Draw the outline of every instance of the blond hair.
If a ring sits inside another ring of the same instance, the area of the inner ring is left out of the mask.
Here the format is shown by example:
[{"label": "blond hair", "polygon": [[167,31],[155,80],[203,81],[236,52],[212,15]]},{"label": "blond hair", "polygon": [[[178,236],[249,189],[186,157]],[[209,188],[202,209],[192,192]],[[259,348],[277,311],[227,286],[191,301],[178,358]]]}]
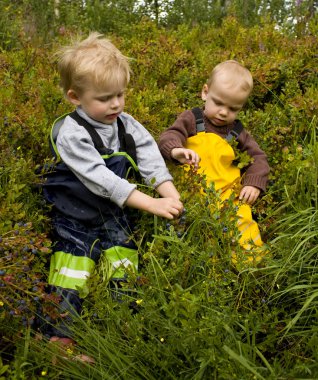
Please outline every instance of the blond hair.
[{"label": "blond hair", "polygon": [[249,70],[236,61],[234,60],[229,60],[222,62],[215,66],[211,73],[209,78],[207,82],[208,88],[212,85],[217,78],[221,78],[225,84],[229,87],[233,87],[238,88],[244,91],[249,95],[253,88],[253,79],[251,74]]},{"label": "blond hair", "polygon": [[125,56],[106,38],[102,38],[103,35],[93,31],[87,38],[81,41],[76,41],[73,45],[64,47],[57,52],[58,62],[58,69],[60,76],[60,84],[65,94],[70,88],[81,95],[86,89],[104,89],[105,86],[110,87],[118,85],[128,86],[130,75],[129,59]]}]

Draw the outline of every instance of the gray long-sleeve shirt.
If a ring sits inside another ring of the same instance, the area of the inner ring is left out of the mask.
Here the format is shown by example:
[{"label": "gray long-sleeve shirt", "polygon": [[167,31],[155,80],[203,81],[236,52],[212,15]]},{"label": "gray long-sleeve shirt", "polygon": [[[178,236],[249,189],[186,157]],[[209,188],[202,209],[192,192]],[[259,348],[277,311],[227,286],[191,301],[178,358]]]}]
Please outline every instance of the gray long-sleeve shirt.
[{"label": "gray long-sleeve shirt", "polygon": [[[131,192],[136,188],[136,184],[129,183],[126,179],[121,178],[107,168],[103,159],[95,148],[92,140],[88,132],[73,119],[67,115],[59,131],[56,143],[57,149],[62,160],[68,167],[87,188],[95,194],[108,199],[116,204],[120,207],[123,207]],[[173,180],[160,153],[156,142],[149,132],[137,121],[131,116],[123,112],[120,116],[125,126],[126,132],[132,135],[135,141],[138,166],[140,173],[146,184],[155,188],[164,182]],[[79,115],[90,123],[96,130],[102,139],[104,146],[117,152],[119,151],[118,127],[116,121],[110,125],[103,124],[92,119],[85,113],[81,107],[77,107],[77,111]]]}]

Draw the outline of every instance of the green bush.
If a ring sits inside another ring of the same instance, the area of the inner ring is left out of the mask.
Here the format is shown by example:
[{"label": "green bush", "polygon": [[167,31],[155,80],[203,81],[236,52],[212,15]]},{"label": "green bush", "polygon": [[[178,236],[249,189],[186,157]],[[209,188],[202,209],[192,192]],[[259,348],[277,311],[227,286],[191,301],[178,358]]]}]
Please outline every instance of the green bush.
[{"label": "green bush", "polygon": [[[12,34],[10,44],[3,45],[0,54],[0,125],[1,129],[0,144],[0,250],[0,314],[3,339],[0,349],[3,364],[0,374],[12,378],[105,378],[229,379],[264,379],[317,377],[316,274],[317,232],[317,99],[316,36],[309,34],[298,38],[287,36],[270,24],[245,29],[232,17],[223,20],[222,27],[181,26],[174,30],[158,29],[150,20],[131,26],[124,38],[118,35],[108,36],[131,60],[133,72],[131,84],[127,91],[126,110],[142,123],[157,138],[181,111],[201,104],[201,88],[214,65],[222,60],[234,58],[243,63],[252,71],[255,81],[254,91],[240,118],[266,152],[272,169],[268,191],[253,209],[272,256],[263,267],[249,268],[236,242],[235,209],[231,201],[221,211],[214,208],[219,196],[211,187],[203,197],[198,188],[205,181],[194,173],[186,177],[181,167],[169,165],[187,210],[181,219],[169,222],[143,214],[135,237],[140,248],[141,266],[138,276],[128,272],[129,282],[120,302],[109,292],[107,271],[102,263],[91,280],[91,294],[86,298],[83,317],[75,323],[74,332],[78,337],[78,348],[68,354],[72,357],[81,350],[95,358],[96,366],[79,365],[76,361],[64,359],[55,346],[34,338],[31,328],[38,311],[39,300],[48,316],[54,318],[54,299],[47,299],[45,292],[48,259],[50,254],[48,211],[38,191],[40,180],[35,170],[50,158],[47,141],[51,124],[56,117],[72,109],[59,90],[53,52],[58,45],[67,43],[73,35],[72,28],[66,28],[45,46],[23,35]],[[230,259],[233,251],[239,256],[239,265],[234,265]]]}]

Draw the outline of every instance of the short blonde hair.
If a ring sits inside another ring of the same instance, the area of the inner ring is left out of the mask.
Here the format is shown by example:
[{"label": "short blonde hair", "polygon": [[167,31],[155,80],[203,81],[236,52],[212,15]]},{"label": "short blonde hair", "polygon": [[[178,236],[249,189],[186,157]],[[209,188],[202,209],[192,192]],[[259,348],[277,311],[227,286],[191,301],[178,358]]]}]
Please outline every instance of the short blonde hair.
[{"label": "short blonde hair", "polygon": [[211,73],[207,83],[208,87],[210,87],[218,77],[222,76],[222,79],[227,83],[229,87],[238,87],[249,95],[253,88],[253,79],[251,74],[249,70],[235,60],[228,60],[223,62],[222,62],[215,66]]},{"label": "short blonde hair", "polygon": [[73,45],[64,47],[57,52],[58,62],[58,69],[60,76],[60,84],[65,94],[70,88],[79,94],[81,94],[88,89],[102,89],[109,86],[123,84],[126,88],[130,79],[130,74],[129,59],[125,56],[106,38],[102,38],[103,35],[93,31],[87,38],[81,41],[77,41]]}]

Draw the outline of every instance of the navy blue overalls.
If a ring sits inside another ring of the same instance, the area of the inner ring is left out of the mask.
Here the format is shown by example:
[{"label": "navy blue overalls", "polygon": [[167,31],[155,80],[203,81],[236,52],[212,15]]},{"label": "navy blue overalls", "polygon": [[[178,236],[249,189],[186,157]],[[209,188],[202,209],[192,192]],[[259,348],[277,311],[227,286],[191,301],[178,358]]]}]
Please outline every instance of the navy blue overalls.
[{"label": "navy blue overalls", "polygon": [[[119,282],[125,280],[125,269],[128,265],[136,272],[138,268],[138,254],[135,244],[131,238],[133,226],[133,210],[129,209],[125,211],[112,202],[96,195],[85,187],[60,159],[55,142],[66,114],[55,121],[51,131],[50,144],[57,163],[52,170],[46,174],[46,180],[43,186],[43,193],[47,202],[52,205],[52,226],[53,254],[51,258],[49,278],[50,292],[54,291],[61,296],[60,310],[62,315],[81,311],[81,297],[88,294],[87,282],[101,256],[105,254],[109,265],[109,279]],[[131,135],[126,134],[124,126],[120,118],[117,119],[118,129],[118,135],[120,142],[120,151],[115,153],[103,146],[101,139],[94,128],[75,111],[69,115],[92,136],[95,147],[104,159],[106,167],[122,178],[127,178],[130,171],[138,173],[135,144]],[[67,336],[67,327],[61,325],[57,328],[51,327],[51,335]]]}]

